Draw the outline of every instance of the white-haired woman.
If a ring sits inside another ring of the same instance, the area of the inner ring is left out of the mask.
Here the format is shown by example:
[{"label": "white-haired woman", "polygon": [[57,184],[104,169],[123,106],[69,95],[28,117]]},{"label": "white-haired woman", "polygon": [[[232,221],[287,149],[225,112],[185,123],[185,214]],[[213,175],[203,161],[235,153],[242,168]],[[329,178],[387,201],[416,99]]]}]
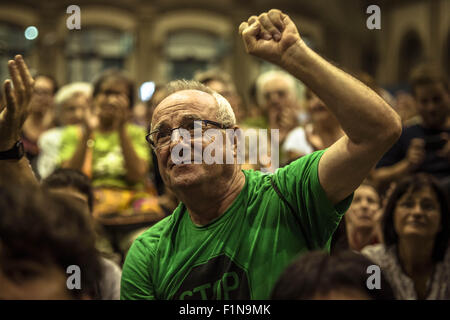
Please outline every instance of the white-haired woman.
[{"label": "white-haired woman", "polygon": [[85,117],[86,113],[90,111],[91,105],[92,87],[89,83],[81,82],[76,82],[64,86],[58,90],[55,96],[55,120],[57,127],[51,129],[42,134],[38,141],[40,152],[37,162],[37,166],[38,172],[41,178],[45,178],[53,172],[59,164],[58,160],[60,151],[63,128],[68,125],[80,124]]}]

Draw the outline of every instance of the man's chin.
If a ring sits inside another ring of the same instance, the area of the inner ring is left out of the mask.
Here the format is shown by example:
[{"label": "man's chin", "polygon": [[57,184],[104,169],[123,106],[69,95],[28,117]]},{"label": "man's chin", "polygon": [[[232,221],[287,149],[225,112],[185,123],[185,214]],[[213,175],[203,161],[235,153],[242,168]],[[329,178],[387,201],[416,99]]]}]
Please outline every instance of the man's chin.
[{"label": "man's chin", "polygon": [[192,185],[198,184],[201,179],[200,173],[197,167],[199,165],[191,164],[181,164],[179,165],[175,165],[170,168],[169,174],[171,182],[171,187],[176,188],[194,186]]}]

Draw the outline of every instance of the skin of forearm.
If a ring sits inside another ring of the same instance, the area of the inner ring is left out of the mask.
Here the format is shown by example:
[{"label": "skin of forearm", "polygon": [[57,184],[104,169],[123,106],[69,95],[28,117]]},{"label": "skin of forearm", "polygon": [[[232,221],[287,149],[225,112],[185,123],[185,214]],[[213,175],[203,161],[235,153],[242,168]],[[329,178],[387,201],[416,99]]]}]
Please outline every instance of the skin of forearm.
[{"label": "skin of forearm", "polygon": [[410,173],[410,166],[408,162],[404,159],[395,164],[391,166],[385,167],[380,168],[375,170],[372,177],[376,182],[378,184],[382,184],[391,182],[398,179],[406,174]]},{"label": "skin of forearm", "polygon": [[122,151],[124,158],[125,166],[127,173],[127,179],[131,182],[143,182],[144,178],[147,171],[148,165],[145,161],[138,156],[134,148],[125,126],[119,129],[119,138]]},{"label": "skin of forearm", "polygon": [[288,71],[307,85],[321,98],[330,110],[336,117],[350,140],[355,144],[368,143],[378,143],[382,141],[392,144],[400,135],[401,121],[399,117],[391,107],[379,96],[361,82],[330,64],[299,40],[285,55],[282,61],[282,66]]},{"label": "skin of forearm", "polygon": [[71,159],[62,164],[63,167],[68,168],[79,170],[81,171],[84,163],[87,149],[87,143],[90,137],[90,133],[85,131],[83,131],[81,138],[78,143],[77,147]]}]

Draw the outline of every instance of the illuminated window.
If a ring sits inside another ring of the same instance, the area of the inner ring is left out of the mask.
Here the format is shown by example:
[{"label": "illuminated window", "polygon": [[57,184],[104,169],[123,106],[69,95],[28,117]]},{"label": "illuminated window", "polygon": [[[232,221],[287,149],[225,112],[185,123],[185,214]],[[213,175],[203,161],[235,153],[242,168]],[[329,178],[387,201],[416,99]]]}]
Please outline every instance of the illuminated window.
[{"label": "illuminated window", "polygon": [[183,30],[174,32],[170,34],[166,43],[164,53],[168,60],[168,76],[169,80],[179,79],[183,78],[187,79],[191,79],[196,71],[203,70],[219,65],[221,61],[229,51],[228,43],[223,39],[214,34],[203,31],[193,30]]},{"label": "illuminated window", "polygon": [[110,28],[100,27],[87,27],[82,29],[82,32],[70,32],[66,42],[67,74],[67,82],[78,81],[90,81],[101,72],[106,69],[113,68],[123,69],[127,58],[133,49],[133,36],[129,33]]}]

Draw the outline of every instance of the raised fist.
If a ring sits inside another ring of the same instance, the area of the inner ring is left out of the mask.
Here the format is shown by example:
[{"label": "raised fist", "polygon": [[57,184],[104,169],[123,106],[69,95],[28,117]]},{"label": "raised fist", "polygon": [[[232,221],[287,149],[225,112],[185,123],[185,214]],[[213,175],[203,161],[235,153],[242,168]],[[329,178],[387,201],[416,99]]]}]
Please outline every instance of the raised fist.
[{"label": "raised fist", "polygon": [[238,29],[243,39],[245,47],[247,52],[253,55],[278,65],[282,66],[285,60],[292,56],[297,49],[300,48],[303,43],[295,25],[288,16],[284,14],[279,10],[272,8],[269,12],[260,14],[259,16],[251,16],[246,22],[242,22]]}]

